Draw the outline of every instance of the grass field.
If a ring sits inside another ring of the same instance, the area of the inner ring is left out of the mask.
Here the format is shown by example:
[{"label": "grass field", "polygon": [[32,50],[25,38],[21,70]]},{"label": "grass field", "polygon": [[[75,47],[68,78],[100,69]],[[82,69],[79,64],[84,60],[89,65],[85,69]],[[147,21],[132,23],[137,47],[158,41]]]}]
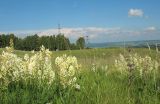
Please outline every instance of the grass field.
[{"label": "grass field", "polygon": [[[129,74],[121,74],[116,71],[115,62],[116,59],[119,59],[119,54],[126,56],[130,54],[131,55],[135,53],[142,57],[148,56],[155,60],[159,63],[159,59],[160,55],[154,50],[149,50],[145,48],[137,48],[131,49],[131,52],[128,52],[128,49],[118,48],[107,48],[105,49],[99,48],[95,49],[80,50],[66,51],[60,51],[52,52],[52,62],[55,63],[55,58],[64,54],[71,55],[76,57],[81,67],[79,68],[80,72],[76,75],[77,79],[76,83],[81,87],[78,89],[71,87],[62,88],[56,81],[48,87],[46,84],[39,85],[36,80],[28,84],[24,82],[19,81],[11,82],[7,87],[3,88],[3,82],[0,83],[0,104],[58,104],[160,104],[160,79],[159,66],[157,72],[153,76],[153,73],[145,74],[141,77],[136,73],[129,72]],[[34,53],[22,51],[14,51],[19,57],[23,57],[27,52],[30,56]],[[53,68],[58,68],[53,63]],[[4,49],[0,49],[1,54]],[[0,61],[4,59],[0,59]],[[1,77],[0,81],[2,81]]]}]

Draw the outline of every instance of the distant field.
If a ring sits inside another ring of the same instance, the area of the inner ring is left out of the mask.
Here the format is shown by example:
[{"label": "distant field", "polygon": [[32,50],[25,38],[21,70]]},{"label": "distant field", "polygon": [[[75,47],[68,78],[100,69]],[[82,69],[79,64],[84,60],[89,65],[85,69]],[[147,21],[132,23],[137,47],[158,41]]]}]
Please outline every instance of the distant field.
[{"label": "distant field", "polygon": [[[147,48],[134,48],[130,49],[116,48],[96,48],[92,49],[77,50],[57,51],[52,51],[52,60],[54,69],[56,70],[55,61],[56,57],[61,56],[64,54],[70,55],[76,57],[78,62],[81,66],[79,70],[82,71],[76,75],[77,79],[77,83],[81,86],[79,90],[75,90],[74,88],[68,87],[64,89],[59,86],[56,81],[48,88],[48,85],[38,84],[36,80],[32,79],[30,83],[21,81],[16,82],[12,82],[5,90],[2,86],[0,90],[4,93],[0,93],[0,102],[3,104],[29,104],[27,103],[36,104],[159,104],[160,100],[160,89],[159,91],[160,83],[159,71],[157,71],[156,75],[152,73],[147,74],[143,73],[147,76],[140,77],[140,75],[136,73],[129,72],[129,74],[122,73],[116,72],[115,61],[117,59],[122,60],[119,56],[121,54],[127,57],[127,55],[133,55],[136,53],[143,58],[143,57],[148,56],[152,58],[151,62],[156,59],[159,64],[160,54],[155,51],[154,49],[150,50]],[[22,51],[16,50],[15,49],[14,53],[23,58],[24,54],[29,54],[30,56],[35,55],[29,51]],[[143,66],[145,71],[149,67],[151,66]],[[150,60],[145,62],[148,62],[144,65],[149,65]],[[4,49],[0,49],[1,54]],[[124,64],[122,61],[122,65]],[[129,68],[131,68],[128,64]],[[123,71],[123,66],[122,69]]]},{"label": "distant field", "polygon": [[[103,65],[107,64],[108,65],[112,65],[114,63],[114,59],[116,59],[119,55],[120,54],[126,54],[124,55],[128,54],[128,48],[124,49],[125,48],[94,48],[92,49],[76,50],[57,51],[52,51],[53,55],[52,53],[53,60],[54,59],[58,56],[60,56],[64,54],[76,56],[78,60],[82,65],[87,66],[94,64],[92,63],[99,65]],[[158,59],[157,53],[155,49],[150,50],[147,48],[131,48],[131,53],[137,53],[143,56],[148,55],[149,55],[153,58],[155,59],[156,58]],[[33,54],[29,51],[23,51],[15,50],[15,52],[18,56],[22,57],[23,55],[27,53],[28,54]],[[0,49],[0,51],[1,53],[3,49]]]}]

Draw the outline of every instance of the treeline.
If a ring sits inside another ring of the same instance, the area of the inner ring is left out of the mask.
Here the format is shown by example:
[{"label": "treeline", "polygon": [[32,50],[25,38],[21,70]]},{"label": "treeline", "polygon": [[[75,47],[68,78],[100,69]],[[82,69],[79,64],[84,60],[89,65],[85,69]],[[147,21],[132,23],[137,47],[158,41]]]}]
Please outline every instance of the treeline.
[{"label": "treeline", "polygon": [[80,49],[84,49],[85,47],[85,39],[82,37],[78,38],[76,42],[77,43],[70,43],[70,40],[62,34],[49,36],[39,36],[36,34],[31,36],[27,36],[24,38],[20,38],[16,36],[13,34],[9,34],[7,35],[4,34],[0,35],[0,48],[5,48],[6,46],[10,46],[10,40],[12,39],[14,44],[14,48],[17,50],[23,50],[28,51],[35,50],[39,50],[40,46],[44,45],[47,48],[51,50],[69,50]]}]

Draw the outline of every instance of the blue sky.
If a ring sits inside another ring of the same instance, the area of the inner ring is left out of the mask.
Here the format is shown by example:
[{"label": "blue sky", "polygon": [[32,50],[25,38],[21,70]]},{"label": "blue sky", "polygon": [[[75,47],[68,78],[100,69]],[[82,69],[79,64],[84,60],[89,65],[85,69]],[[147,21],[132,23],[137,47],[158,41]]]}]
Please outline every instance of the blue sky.
[{"label": "blue sky", "polygon": [[160,29],[159,31],[160,23],[160,0],[0,0],[0,33],[14,33],[20,36],[37,33],[40,35],[49,35],[57,33],[57,26],[60,22],[62,29],[61,31],[73,41],[80,36],[84,36],[88,35],[91,42],[101,42],[114,41],[143,40],[156,39],[160,39]]}]

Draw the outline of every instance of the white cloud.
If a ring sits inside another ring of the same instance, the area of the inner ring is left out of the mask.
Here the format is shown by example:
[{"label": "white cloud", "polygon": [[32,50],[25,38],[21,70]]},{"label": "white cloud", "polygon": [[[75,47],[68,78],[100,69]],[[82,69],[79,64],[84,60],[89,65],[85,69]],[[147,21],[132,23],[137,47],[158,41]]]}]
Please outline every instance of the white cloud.
[{"label": "white cloud", "polygon": [[149,31],[156,31],[157,30],[156,27],[152,26],[151,27],[147,27],[146,30]]},{"label": "white cloud", "polygon": [[130,9],[128,13],[128,16],[131,17],[143,17],[144,13],[143,10],[139,9]]}]

